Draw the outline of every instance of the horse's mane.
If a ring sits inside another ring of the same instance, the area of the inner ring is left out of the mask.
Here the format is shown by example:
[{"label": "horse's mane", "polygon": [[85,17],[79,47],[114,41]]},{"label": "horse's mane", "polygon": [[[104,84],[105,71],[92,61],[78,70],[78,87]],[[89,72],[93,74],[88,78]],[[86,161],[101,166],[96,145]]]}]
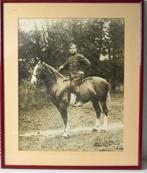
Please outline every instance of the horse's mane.
[{"label": "horse's mane", "polygon": [[66,79],[66,77],[64,76],[51,66],[47,64],[44,62],[43,63],[44,65],[53,71],[53,73],[64,79]]}]

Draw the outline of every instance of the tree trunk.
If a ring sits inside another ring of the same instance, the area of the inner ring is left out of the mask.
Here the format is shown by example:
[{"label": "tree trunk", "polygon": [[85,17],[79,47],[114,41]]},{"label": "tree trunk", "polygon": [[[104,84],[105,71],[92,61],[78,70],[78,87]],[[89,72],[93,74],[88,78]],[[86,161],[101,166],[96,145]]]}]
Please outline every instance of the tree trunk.
[{"label": "tree trunk", "polygon": [[112,76],[111,81],[112,91],[115,91],[116,85],[116,55],[115,51],[113,51],[113,55],[112,64]]}]

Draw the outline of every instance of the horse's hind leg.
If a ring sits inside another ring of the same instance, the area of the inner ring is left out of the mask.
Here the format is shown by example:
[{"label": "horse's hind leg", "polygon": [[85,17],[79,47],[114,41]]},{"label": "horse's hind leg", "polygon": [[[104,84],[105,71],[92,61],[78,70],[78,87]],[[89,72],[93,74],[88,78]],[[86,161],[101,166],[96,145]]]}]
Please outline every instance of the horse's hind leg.
[{"label": "horse's hind leg", "polygon": [[101,109],[98,99],[94,98],[92,101],[93,106],[96,112],[96,119],[95,128],[94,126],[93,131],[97,131],[99,129],[100,125],[100,121]]},{"label": "horse's hind leg", "polygon": [[62,102],[60,103],[58,108],[62,117],[65,128],[63,135],[63,137],[69,137],[70,135],[69,129],[71,129],[69,127],[67,113],[67,104],[63,102],[62,104]]},{"label": "horse's hind leg", "polygon": [[101,106],[103,111],[104,117],[104,122],[102,128],[103,130],[107,130],[108,124],[108,110],[106,101],[100,101]]}]

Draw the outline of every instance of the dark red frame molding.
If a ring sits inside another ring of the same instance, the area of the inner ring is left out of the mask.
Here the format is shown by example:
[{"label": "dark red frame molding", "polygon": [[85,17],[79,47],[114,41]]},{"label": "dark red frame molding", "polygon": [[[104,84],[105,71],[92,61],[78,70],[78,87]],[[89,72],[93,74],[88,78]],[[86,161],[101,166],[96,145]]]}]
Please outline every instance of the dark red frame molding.
[{"label": "dark red frame molding", "polygon": [[[1,167],[3,168],[28,169],[80,169],[89,169],[93,170],[98,169],[112,170],[115,169],[120,170],[125,169],[129,170],[136,169],[141,169],[142,163],[142,123],[143,103],[143,61],[144,43],[143,39],[144,29],[144,7],[143,3],[144,4],[143,0],[2,0],[1,5],[1,23],[0,27],[1,31],[1,49],[0,66],[0,110],[1,116],[0,114],[1,126],[0,130],[1,140]],[[6,165],[5,163],[5,159],[4,134],[5,136],[4,127],[4,69],[3,50],[4,46],[3,33],[3,4],[6,3],[47,3],[45,2],[52,3],[141,3],[141,53],[140,74],[140,86],[139,107],[139,135],[138,140],[139,138],[138,145],[138,165],[134,166],[129,165],[127,166],[76,166],[51,166],[53,165],[48,166],[36,165],[38,166],[30,165]]]},{"label": "dark red frame molding", "polygon": [[41,0],[43,1],[39,0],[29,0],[31,1],[27,0],[2,0],[3,3],[26,3],[24,2],[31,3],[41,3],[45,2],[52,3],[139,3],[143,1],[141,0]]}]

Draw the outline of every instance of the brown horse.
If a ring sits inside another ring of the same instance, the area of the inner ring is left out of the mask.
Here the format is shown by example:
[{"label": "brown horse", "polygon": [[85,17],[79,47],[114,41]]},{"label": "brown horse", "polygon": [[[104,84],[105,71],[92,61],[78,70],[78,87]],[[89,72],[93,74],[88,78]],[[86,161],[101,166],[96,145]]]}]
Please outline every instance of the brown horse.
[{"label": "brown horse", "polygon": [[[43,63],[40,62],[35,66],[31,80],[32,85],[38,83],[36,82],[42,80],[47,88],[47,93],[50,97],[52,101],[57,108],[61,115],[65,126],[65,128],[63,136],[65,137],[69,137],[70,135],[70,130],[68,122],[67,109],[69,105],[71,96],[71,85],[70,79],[67,78],[58,72],[52,67],[43,62]],[[81,103],[85,103],[89,101],[91,101],[96,112],[96,120],[95,127],[92,129],[96,131],[100,128],[100,117],[101,113],[104,113],[104,123],[101,129],[105,129],[106,130],[108,122],[107,117],[108,119],[108,115],[107,100],[109,97],[109,83],[104,79],[99,77],[93,76],[94,77],[89,77],[85,79],[84,79],[79,88],[80,98]]]}]

